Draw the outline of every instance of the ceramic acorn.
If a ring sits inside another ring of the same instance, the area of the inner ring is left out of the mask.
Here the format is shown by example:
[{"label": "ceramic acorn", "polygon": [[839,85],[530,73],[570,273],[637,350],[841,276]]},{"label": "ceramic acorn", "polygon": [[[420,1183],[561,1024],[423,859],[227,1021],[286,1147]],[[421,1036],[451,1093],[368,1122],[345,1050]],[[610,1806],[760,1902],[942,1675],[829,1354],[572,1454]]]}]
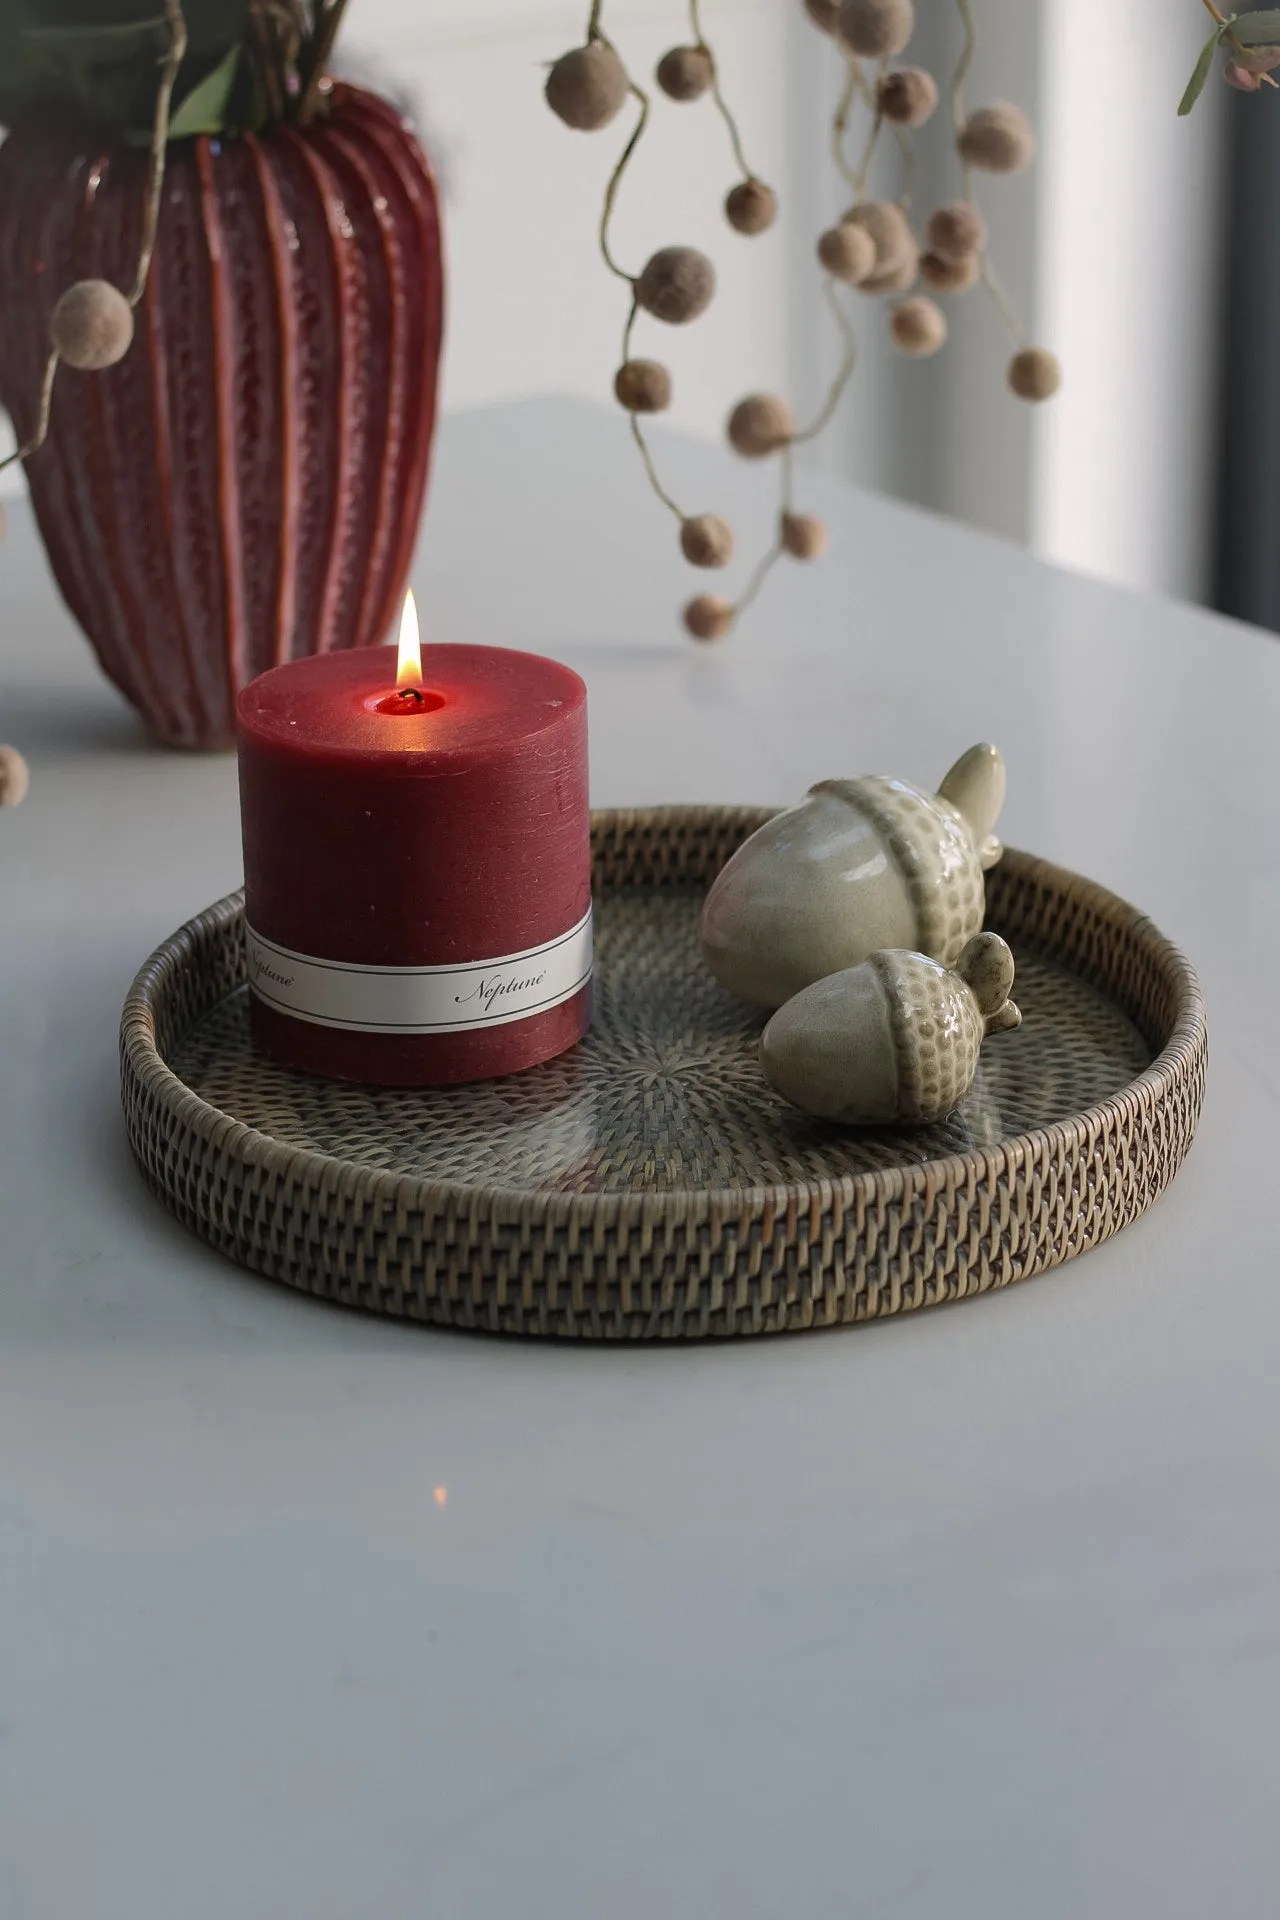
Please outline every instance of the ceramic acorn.
[{"label": "ceramic acorn", "polygon": [[774,817],[737,850],[713,883],[703,908],[700,939],[706,965],[721,984],[748,1001],[774,1009],[812,982],[860,963],[879,950],[893,948],[921,952],[947,966],[954,962],[985,920],[984,870],[997,863],[1003,850],[993,831],[1006,794],[1003,758],[993,746],[979,745],[967,752],[948,773],[937,795],[882,776],[820,782],[800,805]]},{"label": "ceramic acorn", "polygon": [[953,972],[920,953],[881,950],[865,962],[808,986],[776,1012],[763,1033],[760,1055],[762,1069],[771,1086],[789,1102],[820,1118],[851,1124],[902,1122],[924,1124],[943,1118],[957,1106],[972,1086],[984,1037],[1020,1026],[1022,1016],[1009,997],[1014,978],[1013,954],[998,934],[984,933],[968,942]]}]

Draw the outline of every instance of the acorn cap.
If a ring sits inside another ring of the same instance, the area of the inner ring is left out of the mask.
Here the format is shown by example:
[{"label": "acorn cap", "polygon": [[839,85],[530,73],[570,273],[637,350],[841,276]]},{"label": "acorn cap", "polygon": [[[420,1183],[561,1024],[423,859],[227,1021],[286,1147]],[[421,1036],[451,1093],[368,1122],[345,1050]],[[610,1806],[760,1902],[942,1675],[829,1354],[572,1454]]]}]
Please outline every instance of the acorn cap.
[{"label": "acorn cap", "polygon": [[992,831],[1005,797],[1004,760],[993,746],[978,746],[966,753],[947,774],[937,797],[900,780],[878,776],[820,782],[810,791],[836,793],[872,824],[909,890],[915,921],[915,946],[948,966],[954,964],[985,918],[984,869],[997,863],[1003,849]]},{"label": "acorn cap", "polygon": [[[902,1120],[921,1123],[939,1120],[953,1111],[968,1094],[976,1075],[981,1046],[989,1027],[970,983],[958,972],[950,971],[920,954],[888,950],[873,956],[868,965],[876,972],[883,990],[897,1068],[897,1114]],[[1008,957],[1010,985],[1012,981],[1012,958],[1003,942],[991,935]],[[966,947],[966,954],[980,946],[981,935]]]},{"label": "acorn cap", "polygon": [[1007,995],[1013,980],[1013,959],[1007,945],[995,934],[984,934],[968,943],[960,968],[953,972],[921,953],[884,949],[862,963],[810,984],[779,1009],[766,1026],[760,1045],[760,1065],[770,1085],[788,1101],[817,1117],[846,1124],[933,1123],[952,1113],[972,1088],[985,1035],[1017,1026],[1021,1018]]},{"label": "acorn cap", "polygon": [[818,782],[797,806],[775,815],[744,840],[713,879],[701,908],[699,936],[703,960],[720,985],[751,1004],[775,1009],[823,978],[843,973],[885,949],[916,951],[952,967],[984,925],[987,898],[980,850],[993,859],[997,845],[990,831],[1003,791],[1003,766],[992,748],[966,754],[946,783],[968,808],[902,780],[879,777]]}]

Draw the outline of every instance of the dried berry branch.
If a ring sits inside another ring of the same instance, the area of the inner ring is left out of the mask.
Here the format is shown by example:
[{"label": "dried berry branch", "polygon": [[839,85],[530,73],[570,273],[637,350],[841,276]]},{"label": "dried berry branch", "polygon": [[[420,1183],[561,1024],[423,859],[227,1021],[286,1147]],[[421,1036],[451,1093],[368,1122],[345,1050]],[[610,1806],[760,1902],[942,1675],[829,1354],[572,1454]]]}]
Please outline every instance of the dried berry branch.
[{"label": "dried berry branch", "polygon": [[59,359],[58,351],[52,350],[46,362],[38,406],[36,425],[31,435],[12,453],[0,461],[0,472],[19,462],[24,462],[44,444],[48,434],[54,385]]},{"label": "dried berry branch", "polygon": [[[964,90],[975,59],[977,47],[977,30],[970,0],[956,0],[963,33],[962,48],[951,80],[950,99],[953,128],[958,140],[966,119]],[[964,183],[964,198],[972,202],[972,169],[961,149],[961,161]]]},{"label": "dried berry branch", "polygon": [[[649,484],[659,502],[679,521],[681,552],[696,567],[719,567],[731,560],[734,543],[732,529],[716,514],[687,515],[662,482],[642,422],[642,416],[665,410],[671,400],[672,378],[662,363],[632,357],[633,332],[641,311],[671,326],[687,324],[703,312],[715,293],[715,272],[711,262],[695,248],[659,248],[637,276],[618,262],[609,239],[612,218],[624,176],[650,119],[650,97],[633,79],[603,28],[603,0],[593,0],[584,43],[553,63],[546,85],[547,104],[569,127],[589,132],[610,124],[630,96],[639,102],[639,117],[608,181],[599,229],[599,247],[607,269],[630,286],[631,299],[622,337],[622,361],[614,378],[615,396],[630,415],[630,428]],[[674,101],[693,101],[709,92],[728,130],[734,158],[742,177],[726,198],[725,213],[731,225],[746,235],[764,231],[775,219],[776,197],[750,170],[739,128],[721,89],[715,55],[702,30],[698,0],[688,0],[694,44],[671,49],[657,65],[658,85]]]},{"label": "dried berry branch", "polygon": [[858,174],[848,160],[846,152],[847,139],[855,101],[865,98],[865,87],[860,64],[854,57],[847,59],[845,81],[832,123],[831,152],[835,164],[842,177],[852,190],[858,192]]},{"label": "dried berry branch", "polygon": [[821,407],[807,427],[793,434],[789,447],[807,443],[819,437],[830,423],[856,370],[858,347],[855,330],[839,298],[833,278],[828,277],[824,283],[823,292],[842,338],[843,352],[839,367]]},{"label": "dried berry branch", "polygon": [[[609,232],[618,192],[628,166],[646,130],[650,113],[650,97],[633,81],[629,81],[628,92],[639,102],[640,110],[636,124],[612,172],[606,189],[599,231],[599,245],[606,265],[611,273],[633,286],[636,277],[618,264],[612,253],[609,242]],[[616,54],[610,43],[597,36],[598,43]],[[632,320],[635,314],[635,305],[633,301]]]},{"label": "dried berry branch", "polygon": [[[827,544],[822,522],[794,509],[795,450],[827,428],[855,372],[859,347],[842,288],[892,297],[888,317],[892,340],[905,356],[924,357],[937,351],[947,338],[946,315],[933,299],[910,293],[921,273],[933,293],[959,294],[982,280],[1020,347],[1009,367],[1009,386],[1023,399],[1043,399],[1056,389],[1061,375],[1052,354],[1022,346],[1020,323],[986,256],[986,227],[970,193],[974,169],[1010,173],[1029,163],[1035,149],[1030,127],[1018,109],[997,105],[967,114],[963,94],[977,44],[970,0],[957,0],[966,36],[952,84],[953,132],[964,175],[965,199],[938,209],[927,222],[925,251],[911,224],[917,131],[934,115],[940,94],[933,76],[922,68],[892,64],[906,49],[915,26],[914,0],[802,0],[813,23],[837,43],[846,71],[830,129],[831,156],[855,203],[816,243],[825,296],[843,345],[837,370],[812,421],[798,429],[788,402],[775,394],[749,393],[733,406],[726,426],[730,446],[743,459],[779,462],[779,501],[776,539],[756,564],[736,602],[720,594],[698,594],[684,609],[685,626],[699,641],[721,638],[755,600],[782,555],[814,560]],[[642,312],[673,326],[698,318],[715,293],[715,268],[696,248],[662,247],[635,277],[612,254],[609,226],[622,179],[650,118],[648,100],[603,32],[603,0],[592,0],[585,42],[554,63],[545,88],[549,105],[567,125],[586,132],[610,124],[630,96],[640,101],[640,115],[608,183],[598,239],[605,265],[632,290],[614,385],[656,499],[679,521],[681,551],[695,567],[722,568],[733,557],[733,530],[716,514],[687,515],[662,483],[644,429],[643,418],[671,404],[672,376],[662,363],[632,356],[633,331]],[[690,103],[709,94],[724,121],[741,179],[725,199],[726,218],[739,233],[756,234],[772,224],[778,207],[773,191],[750,172],[740,129],[723,96],[715,55],[702,28],[700,0],[688,0],[692,44],[670,48],[657,65],[657,86],[672,100]],[[903,160],[898,200],[868,199],[871,170],[886,127],[891,126]],[[850,152],[861,111],[867,116],[855,159]]]},{"label": "dried berry branch", "polygon": [[52,344],[42,382],[35,428],[11,455],[0,461],[0,471],[37,453],[48,437],[57,369],[63,361],[81,371],[99,371],[117,363],[128,350],[134,334],[133,312],[144,296],[154,250],[162,196],[172,93],[187,46],[187,30],[180,0],[165,0],[165,16],[169,31],[169,45],[162,63],[150,149],[150,160],[137,269],[129,296],[105,280],[80,280],[67,289],[55,305],[50,324]]},{"label": "dried berry branch", "polygon": [[179,0],[166,0],[166,17],[170,32],[170,44],[164,63],[158,94],[149,157],[149,174],[137,271],[129,299],[130,308],[137,308],[144,295],[155,245],[164,179],[166,147],[173,92],[179,70],[187,48],[187,30]]},{"label": "dried berry branch", "polygon": [[[1019,171],[1030,165],[1035,153],[1034,135],[1019,109],[1000,103],[970,114],[966,110],[965,88],[977,50],[977,27],[970,0],[956,0],[964,41],[951,84],[952,123],[964,181],[964,200],[958,206],[969,209],[979,279],[1011,336],[1015,349],[1007,374],[1009,387],[1019,399],[1038,401],[1051,397],[1061,385],[1061,370],[1055,356],[1047,350],[1028,345],[1022,319],[994,271],[986,244],[986,227],[973,195],[973,174],[976,168],[1000,175]],[[935,234],[933,251],[947,257],[946,240],[940,248]]]},{"label": "dried berry branch", "polygon": [[[640,307],[636,277],[617,264],[609,243],[609,230],[618,192],[627,168],[648,125],[651,107],[649,95],[631,79],[627,90],[640,104],[639,118],[608,181],[599,232],[600,249],[606,265],[614,275],[627,281],[632,290],[632,297],[623,336],[622,368],[632,365],[630,349],[631,340]],[[686,515],[661,482],[647,438],[641,426],[638,407],[630,412],[630,426],[649,484],[661,504],[683,525]],[[603,1],[598,0],[591,13],[597,38],[617,54],[600,32],[598,23]]]},{"label": "dried berry branch", "polygon": [[878,105],[873,109],[874,116],[866,138],[861,157],[852,177],[852,186],[857,199],[861,199],[865,194],[872,166],[884,124],[883,115]]},{"label": "dried berry branch", "polygon": [[[661,503],[683,524],[686,518],[684,512],[662,484],[646,437],[640,424],[640,412],[660,410],[655,406],[645,407],[633,405],[630,409],[630,426],[651,488]],[[632,334],[639,309],[638,300],[633,296],[622,342],[622,360],[619,378],[628,368],[647,367],[665,375],[665,369],[659,368],[656,363],[632,361],[630,351]],[[628,403],[620,392],[618,396],[624,405]],[[666,401],[669,405],[669,381]]]},{"label": "dried berry branch", "polygon": [[747,160],[737,121],[725,100],[720,81],[718,63],[702,29],[700,14],[700,0],[689,0],[689,17],[697,48],[708,56],[710,64],[710,87],[715,105],[726,127],[735,160],[744,180],[756,178]]},{"label": "dried berry branch", "polygon": [[[970,0],[956,0],[963,33],[962,49],[952,79],[950,94],[953,127],[961,160],[965,202],[976,209],[973,187],[973,164],[965,151],[964,134],[967,120],[964,90],[977,50],[977,30]],[[982,241],[978,255],[979,277],[1016,344],[1023,344],[1025,337],[1020,318],[994,276],[985,243],[985,222],[981,222]]]}]

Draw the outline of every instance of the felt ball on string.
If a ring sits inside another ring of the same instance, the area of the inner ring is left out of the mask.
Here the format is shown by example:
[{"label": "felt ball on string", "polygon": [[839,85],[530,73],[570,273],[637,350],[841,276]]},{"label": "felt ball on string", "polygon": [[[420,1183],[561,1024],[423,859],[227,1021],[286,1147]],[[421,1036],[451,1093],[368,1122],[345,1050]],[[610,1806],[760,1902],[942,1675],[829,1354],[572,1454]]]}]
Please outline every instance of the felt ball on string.
[{"label": "felt ball on string", "polygon": [[939,98],[938,86],[932,75],[924,68],[910,67],[887,72],[879,82],[876,96],[878,112],[893,124],[914,128],[924,125],[937,109]]},{"label": "felt ball on string", "polygon": [[926,226],[925,237],[927,249],[944,261],[958,264],[982,253],[987,241],[986,224],[980,212],[970,201],[957,201],[942,206],[932,214]]},{"label": "felt ball on string", "polygon": [[1032,402],[1041,402],[1054,396],[1062,385],[1062,368],[1056,356],[1048,349],[1032,347],[1019,351],[1010,361],[1007,374],[1008,386],[1017,397]]},{"label": "felt ball on string", "polygon": [[897,203],[884,201],[863,201],[843,215],[841,224],[857,227],[868,233],[875,248],[873,277],[893,271],[909,258],[916,244],[907,215]]},{"label": "felt ball on string", "polygon": [[865,227],[845,222],[823,232],[819,238],[816,251],[820,263],[825,271],[846,284],[859,285],[874,272],[876,264],[876,246],[872,237]]},{"label": "felt ball on string", "polygon": [[705,311],[714,296],[716,284],[715,270],[710,258],[695,248],[674,246],[661,249],[651,256],[634,286],[636,300],[644,310],[660,320],[675,325],[690,323]]},{"label": "felt ball on string", "polygon": [[902,53],[911,39],[915,23],[913,0],[843,0],[837,23],[839,35],[852,52],[864,58],[893,58]]},{"label": "felt ball on string", "polygon": [[975,285],[980,275],[980,257],[975,254],[956,261],[945,260],[933,252],[927,252],[920,258],[921,277],[932,291],[947,294],[953,294],[967,291]]},{"label": "felt ball on string", "polygon": [[734,612],[732,604],[721,595],[703,594],[692,599],[684,609],[684,623],[691,636],[700,641],[714,641],[726,635],[733,624]]},{"label": "felt ball on string", "polygon": [[755,235],[769,229],[777,218],[777,196],[767,184],[753,177],[736,184],[729,192],[725,201],[725,215],[730,226],[742,234]]},{"label": "felt ball on string", "polygon": [[816,516],[785,511],[779,519],[779,542],[789,555],[801,561],[812,561],[822,556],[828,546],[828,533],[825,523]]},{"label": "felt ball on string", "polygon": [[873,294],[906,292],[914,285],[919,275],[920,263],[920,249],[913,236],[908,251],[901,256],[897,262],[883,271],[878,271],[863,281],[860,286],[860,291]]},{"label": "felt ball on string", "polygon": [[714,78],[714,64],[709,50],[701,45],[672,47],[659,61],[655,77],[660,88],[670,98],[679,102],[689,102],[699,98],[711,88]]},{"label": "felt ball on string", "polygon": [[29,771],[26,761],[16,748],[0,743],[0,807],[12,807],[20,804],[29,790]]},{"label": "felt ball on string", "polygon": [[70,367],[85,371],[105,370],[121,361],[131,345],[134,332],[133,312],[124,294],[112,284],[99,278],[76,282],[60,296],[51,314],[50,329],[52,344],[59,355]]},{"label": "felt ball on string", "polygon": [[1036,150],[1035,138],[1026,115],[1016,106],[1001,101],[970,114],[960,132],[957,143],[961,157],[968,167],[1006,175],[1024,169],[1032,163]]},{"label": "felt ball on string", "polygon": [[670,372],[662,363],[648,359],[632,359],[623,363],[615,373],[614,390],[616,399],[628,412],[650,414],[665,411],[671,404],[673,385]]},{"label": "felt ball on string", "polygon": [[823,32],[834,35],[837,30],[841,4],[841,0],[803,0],[805,10],[812,22]]},{"label": "felt ball on string", "polygon": [[794,433],[794,418],[786,401],[777,396],[758,394],[745,397],[732,410],[727,425],[727,433],[731,446],[745,458],[756,459],[768,457],[789,443]]},{"label": "felt ball on string", "polygon": [[598,40],[565,53],[551,67],[544,89],[546,100],[553,112],[570,128],[583,131],[596,131],[608,125],[622,108],[629,90],[629,80],[623,63],[613,48]]},{"label": "felt ball on string", "polygon": [[910,357],[920,358],[927,357],[939,351],[945,342],[948,330],[946,318],[940,308],[929,298],[916,297],[904,301],[893,310],[890,323],[892,338],[899,351]]},{"label": "felt ball on string", "polygon": [[681,523],[680,536],[681,550],[686,560],[692,565],[703,568],[718,568],[727,565],[732,558],[735,544],[733,530],[727,521],[715,514],[702,514],[687,518]]}]

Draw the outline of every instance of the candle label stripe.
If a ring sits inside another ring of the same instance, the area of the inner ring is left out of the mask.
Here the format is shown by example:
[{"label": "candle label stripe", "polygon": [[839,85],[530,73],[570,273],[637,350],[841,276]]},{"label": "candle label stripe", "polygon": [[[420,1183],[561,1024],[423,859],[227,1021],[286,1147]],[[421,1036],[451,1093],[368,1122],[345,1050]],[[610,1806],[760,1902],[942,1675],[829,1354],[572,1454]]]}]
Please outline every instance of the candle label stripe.
[{"label": "candle label stripe", "polygon": [[448,966],[382,967],[335,961],[296,953],[246,927],[248,979],[252,991],[266,1004],[303,1022],[348,1030],[413,1035],[465,1032],[511,1024],[565,1003],[589,983],[594,965],[591,909],[571,931],[541,946],[503,957]]}]

